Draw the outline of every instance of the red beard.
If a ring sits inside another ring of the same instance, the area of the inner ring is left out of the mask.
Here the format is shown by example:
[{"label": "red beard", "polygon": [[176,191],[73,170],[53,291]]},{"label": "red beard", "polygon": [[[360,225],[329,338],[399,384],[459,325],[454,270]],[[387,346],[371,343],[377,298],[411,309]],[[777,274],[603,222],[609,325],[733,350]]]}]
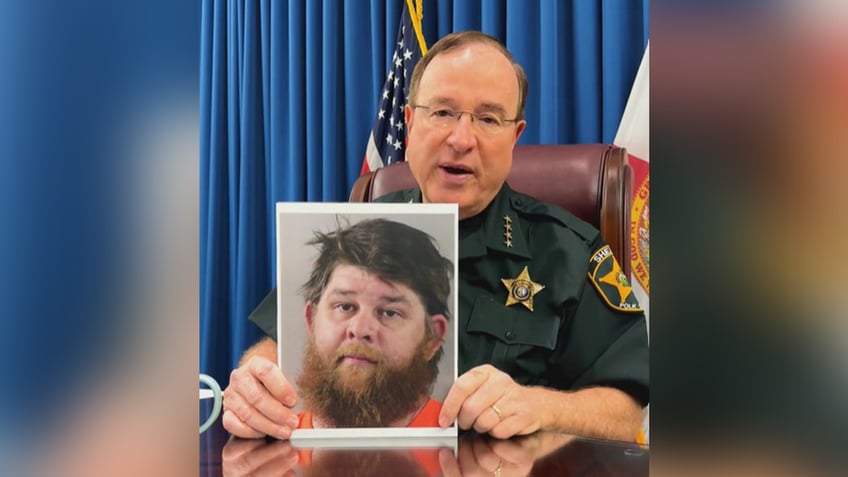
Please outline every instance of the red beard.
[{"label": "red beard", "polygon": [[[391,423],[411,413],[424,404],[438,375],[437,357],[428,361],[426,356],[429,340],[425,337],[417,347],[410,363],[398,368],[391,367],[383,357],[367,346],[359,344],[348,345],[341,348],[328,359],[322,358],[315,348],[314,339],[310,336],[305,353],[303,369],[297,380],[304,402],[305,408],[332,427],[389,427]],[[344,356],[351,354],[364,357],[376,364],[365,369],[353,369],[349,366],[340,366]]]}]

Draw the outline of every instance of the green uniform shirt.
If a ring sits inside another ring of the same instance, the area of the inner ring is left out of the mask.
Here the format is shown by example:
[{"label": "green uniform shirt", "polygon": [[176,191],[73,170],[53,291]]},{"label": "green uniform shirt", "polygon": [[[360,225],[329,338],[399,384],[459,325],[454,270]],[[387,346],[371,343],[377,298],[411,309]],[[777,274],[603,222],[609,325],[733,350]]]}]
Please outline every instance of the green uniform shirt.
[{"label": "green uniform shirt", "polygon": [[[480,364],[491,364],[512,376],[517,383],[569,390],[592,386],[611,386],[626,392],[644,405],[648,403],[648,344],[645,318],[618,266],[596,229],[560,208],[513,191],[505,184],[485,211],[459,223],[458,361],[460,374]],[[276,294],[273,290],[249,317],[271,337],[276,337]],[[386,195],[377,200],[383,202],[421,202],[420,189],[411,189]]]}]

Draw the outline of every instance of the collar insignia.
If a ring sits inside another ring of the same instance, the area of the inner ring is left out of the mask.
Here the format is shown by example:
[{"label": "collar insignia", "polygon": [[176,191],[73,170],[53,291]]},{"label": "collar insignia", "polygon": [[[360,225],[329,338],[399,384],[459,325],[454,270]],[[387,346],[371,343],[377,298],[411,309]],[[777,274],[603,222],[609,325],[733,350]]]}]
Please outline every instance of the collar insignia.
[{"label": "collar insignia", "polygon": [[504,221],[504,245],[508,248],[512,248],[513,244],[512,243],[512,234],[511,219],[508,214],[503,217]]},{"label": "collar insignia", "polygon": [[505,306],[510,306],[517,303],[520,303],[533,312],[533,296],[545,288],[545,286],[539,283],[535,282],[530,278],[527,265],[516,278],[512,279],[501,278],[501,281],[509,292],[506,301]]}]

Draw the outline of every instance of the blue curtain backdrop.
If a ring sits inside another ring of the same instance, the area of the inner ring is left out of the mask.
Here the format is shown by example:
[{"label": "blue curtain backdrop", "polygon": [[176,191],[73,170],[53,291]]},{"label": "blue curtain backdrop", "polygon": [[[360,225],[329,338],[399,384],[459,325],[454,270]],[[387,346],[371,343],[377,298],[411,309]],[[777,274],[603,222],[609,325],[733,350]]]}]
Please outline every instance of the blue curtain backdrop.
[{"label": "blue curtain backdrop", "polygon": [[[213,375],[224,387],[242,352],[262,335],[245,317],[275,284],[273,210],[276,201],[344,201],[360,170],[370,129],[375,118],[379,92],[385,80],[404,0],[204,0],[202,8],[201,58],[200,205],[200,371]],[[502,40],[526,69],[530,84],[526,128],[521,144],[612,142],[648,38],[648,0],[424,0],[423,5],[423,30],[428,47],[448,32],[477,28]]]}]

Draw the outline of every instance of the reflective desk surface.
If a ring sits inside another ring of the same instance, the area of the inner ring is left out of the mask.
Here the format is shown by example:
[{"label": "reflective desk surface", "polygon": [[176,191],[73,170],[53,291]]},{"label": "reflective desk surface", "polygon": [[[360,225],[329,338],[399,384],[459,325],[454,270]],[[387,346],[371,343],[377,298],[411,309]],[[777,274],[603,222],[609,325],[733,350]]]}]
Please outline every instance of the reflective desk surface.
[{"label": "reflective desk surface", "polygon": [[331,446],[307,446],[306,441],[289,442],[266,439],[233,439],[223,428],[219,419],[208,431],[200,436],[200,476],[207,476],[377,476],[381,477],[402,476],[448,477],[471,476],[522,477],[527,476],[640,477],[649,475],[649,448],[637,444],[581,438],[553,433],[540,433],[515,439],[501,440],[465,433],[454,439],[439,439],[440,446],[415,447],[397,439],[399,446],[383,444],[375,447],[366,442],[355,442],[342,448]]}]

